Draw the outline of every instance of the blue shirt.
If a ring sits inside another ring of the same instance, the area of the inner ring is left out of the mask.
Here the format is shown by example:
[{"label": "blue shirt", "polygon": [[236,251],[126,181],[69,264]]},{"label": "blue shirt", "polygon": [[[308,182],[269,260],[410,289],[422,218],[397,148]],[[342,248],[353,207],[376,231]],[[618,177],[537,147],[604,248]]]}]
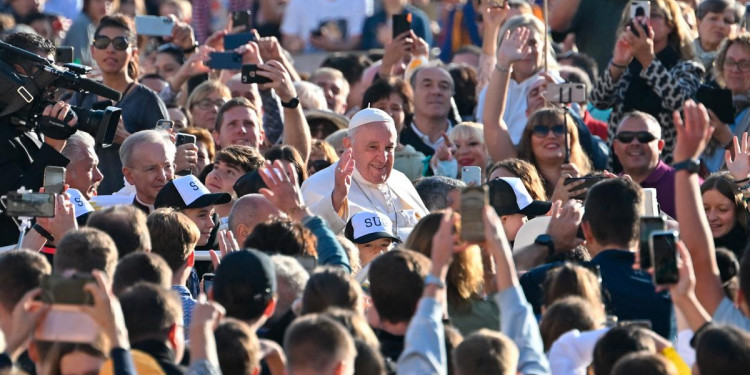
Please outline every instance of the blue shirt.
[{"label": "blue shirt", "polygon": [[177,292],[180,298],[182,304],[183,316],[185,339],[187,342],[189,339],[189,329],[191,321],[192,313],[194,306],[196,305],[196,301],[192,297],[189,291],[186,286],[180,285],[175,285],[170,288]]},{"label": "blue shirt", "polygon": [[[652,324],[652,330],[665,338],[673,339],[676,334],[673,306],[668,291],[656,293],[651,277],[648,273],[638,270],[634,270],[635,254],[629,251],[612,249],[602,251],[588,263],[600,266],[602,281],[601,285],[607,312],[618,317],[619,321],[628,320],[649,320]],[[521,284],[528,300],[533,306],[535,312],[539,314],[543,303],[544,293],[542,287],[548,271],[563,264],[559,262],[536,267],[525,274],[521,277]]]}]

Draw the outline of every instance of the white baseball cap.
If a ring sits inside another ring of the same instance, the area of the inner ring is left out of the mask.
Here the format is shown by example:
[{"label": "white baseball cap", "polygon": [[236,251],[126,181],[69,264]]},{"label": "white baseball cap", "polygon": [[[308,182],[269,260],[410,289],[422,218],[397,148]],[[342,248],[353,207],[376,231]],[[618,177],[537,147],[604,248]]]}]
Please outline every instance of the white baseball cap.
[{"label": "white baseball cap", "polygon": [[156,208],[167,207],[172,207],[178,210],[188,208],[202,208],[217,204],[223,204],[231,202],[231,195],[227,193],[211,193],[193,174],[170,180],[157,194],[154,205]]},{"label": "white baseball cap", "polygon": [[94,211],[93,207],[85,197],[81,194],[79,190],[71,188],[69,188],[65,191],[70,197],[70,201],[74,209],[75,216],[76,218]]},{"label": "white baseball cap", "polygon": [[401,242],[398,238],[392,234],[392,223],[390,218],[379,212],[364,211],[353,215],[348,222],[345,229],[345,237],[357,244],[364,244],[382,238],[386,238]]},{"label": "white baseball cap", "polygon": [[394,121],[391,116],[387,113],[379,109],[375,108],[365,108],[356,113],[349,121],[348,129],[352,130],[360,126],[376,122],[385,122],[395,129],[395,125]]}]

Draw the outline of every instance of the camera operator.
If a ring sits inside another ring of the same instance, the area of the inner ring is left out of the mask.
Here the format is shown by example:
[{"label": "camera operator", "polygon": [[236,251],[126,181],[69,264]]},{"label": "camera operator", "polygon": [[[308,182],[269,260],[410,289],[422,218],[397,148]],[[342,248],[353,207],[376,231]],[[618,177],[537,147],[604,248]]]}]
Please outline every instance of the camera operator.
[{"label": "camera operator", "polygon": [[[37,191],[42,185],[45,166],[57,166],[64,167],[68,165],[69,160],[59,152],[65,147],[66,141],[43,136],[23,126],[16,126],[12,124],[7,116],[0,119],[0,195],[23,187]],[[16,33],[8,36],[6,42],[12,45],[26,50],[53,60],[55,47],[51,42],[35,34],[21,33]],[[69,104],[61,101],[44,108],[43,115],[63,121],[68,117],[67,125],[73,127],[77,124],[77,119]],[[0,217],[0,246],[10,245],[17,241],[19,231],[14,221],[3,213]],[[27,60],[9,53],[2,53],[0,57],[3,61],[12,66],[20,74],[31,75],[36,68]]]}]

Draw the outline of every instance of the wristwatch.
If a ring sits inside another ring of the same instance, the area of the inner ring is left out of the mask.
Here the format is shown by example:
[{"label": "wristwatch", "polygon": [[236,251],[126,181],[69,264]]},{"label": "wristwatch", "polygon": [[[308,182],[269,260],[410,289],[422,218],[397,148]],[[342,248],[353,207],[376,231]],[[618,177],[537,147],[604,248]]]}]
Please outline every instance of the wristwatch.
[{"label": "wristwatch", "polygon": [[299,99],[298,97],[294,97],[287,102],[280,101],[282,102],[280,103],[282,107],[292,109],[297,108],[300,103]]},{"label": "wristwatch", "polygon": [[688,159],[681,162],[675,163],[672,166],[676,171],[685,170],[691,174],[700,172],[700,161],[695,159]]},{"label": "wristwatch", "polygon": [[195,51],[199,45],[199,44],[196,40],[192,46],[181,50],[182,52],[187,54]]},{"label": "wristwatch", "polygon": [[429,285],[433,285],[437,286],[440,290],[445,288],[445,283],[438,277],[431,274],[429,274],[425,277],[424,282],[425,286]]},{"label": "wristwatch", "polygon": [[548,234],[542,234],[538,236],[537,236],[535,240],[535,244],[536,244],[548,247],[548,256],[551,256],[555,254],[555,248],[553,240]]}]

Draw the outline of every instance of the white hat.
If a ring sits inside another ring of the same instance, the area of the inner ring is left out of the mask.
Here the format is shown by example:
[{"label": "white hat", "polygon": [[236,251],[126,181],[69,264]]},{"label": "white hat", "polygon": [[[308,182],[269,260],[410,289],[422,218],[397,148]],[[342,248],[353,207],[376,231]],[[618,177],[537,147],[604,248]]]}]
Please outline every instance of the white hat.
[{"label": "white hat", "polygon": [[395,129],[395,125],[394,121],[391,116],[387,113],[379,109],[375,108],[367,108],[361,110],[354,115],[350,120],[348,129],[352,130],[360,126],[375,122],[385,122],[389,124],[389,126]]},{"label": "white hat", "polygon": [[382,238],[387,238],[400,242],[398,238],[392,234],[392,223],[390,218],[379,212],[362,211],[353,215],[348,222],[345,229],[345,237],[357,244],[364,244]]},{"label": "white hat", "polygon": [[78,189],[69,188],[65,191],[70,197],[70,201],[74,209],[75,217],[77,218],[83,215],[94,211],[93,207],[85,197],[84,198]]}]

